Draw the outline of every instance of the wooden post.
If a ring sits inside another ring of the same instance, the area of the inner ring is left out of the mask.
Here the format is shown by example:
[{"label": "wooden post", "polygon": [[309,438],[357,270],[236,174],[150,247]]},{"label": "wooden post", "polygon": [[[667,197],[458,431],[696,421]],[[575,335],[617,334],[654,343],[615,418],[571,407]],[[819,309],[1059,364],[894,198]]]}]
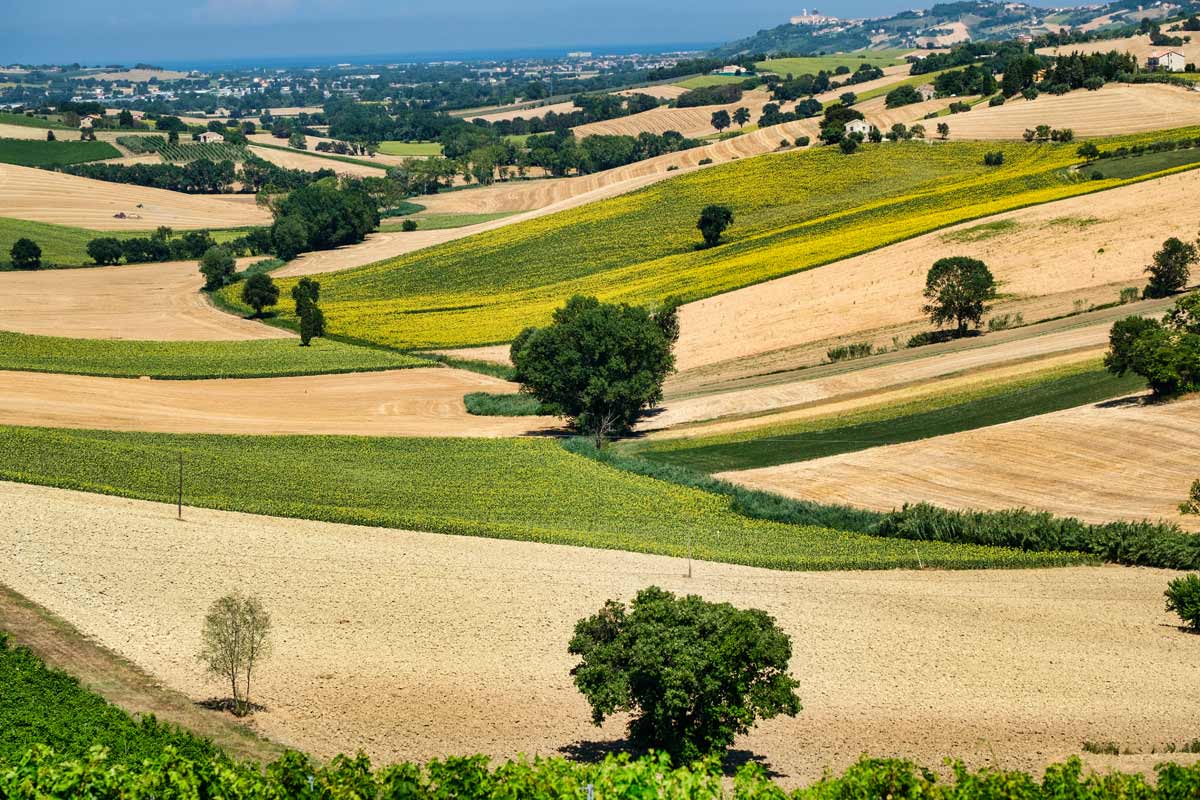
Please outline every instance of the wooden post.
[{"label": "wooden post", "polygon": [[182,450],[179,454],[178,469],[178,482],[177,505],[177,519],[182,520],[182,505],[183,491],[184,469],[184,456]]}]

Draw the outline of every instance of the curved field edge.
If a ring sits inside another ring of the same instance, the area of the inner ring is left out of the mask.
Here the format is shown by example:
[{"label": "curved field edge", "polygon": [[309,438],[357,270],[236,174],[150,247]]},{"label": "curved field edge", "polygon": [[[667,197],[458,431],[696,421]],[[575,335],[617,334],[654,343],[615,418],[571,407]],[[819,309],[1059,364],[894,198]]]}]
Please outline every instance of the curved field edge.
[{"label": "curved field edge", "polygon": [[1037,567],[1095,562],[1089,555],[1058,552],[1034,553],[1012,549],[908,542],[822,528],[755,520],[732,511],[729,498],[614,469],[570,452],[551,439],[400,439],[330,436],[234,436],[152,434],[0,427],[1,479],[171,503],[175,502],[179,455],[185,458],[184,503],[192,506],[325,521],[631,551],[787,570]]},{"label": "curved field edge", "polygon": [[[951,143],[878,145],[848,157],[827,148],[765,156],[716,166],[656,184],[633,193],[516,224],[387,261],[323,277],[322,298],[331,334],[406,349],[471,346],[506,342],[526,325],[542,323],[571,294],[593,294],[604,299],[640,304],[658,302],[670,296],[696,300],[828,264],[954,224],[1187,170],[1191,164],[1127,179],[1084,180],[1069,169],[1080,162],[1073,145]],[[732,206],[736,219],[721,247],[697,251],[695,219],[704,204],[716,201]],[[1005,166],[984,168],[983,153],[998,149],[1006,154]],[[1151,141],[1161,135],[1106,139],[1106,146]],[[224,299],[236,305],[234,292],[227,290]],[[295,324],[284,312],[277,322]]]},{"label": "curved field edge", "polygon": [[153,341],[92,339],[40,336],[0,331],[0,370],[83,375],[100,377],[178,379],[251,378],[281,377],[378,371],[433,366],[431,361],[396,352],[315,338],[309,347],[301,347],[297,338],[230,341]]}]

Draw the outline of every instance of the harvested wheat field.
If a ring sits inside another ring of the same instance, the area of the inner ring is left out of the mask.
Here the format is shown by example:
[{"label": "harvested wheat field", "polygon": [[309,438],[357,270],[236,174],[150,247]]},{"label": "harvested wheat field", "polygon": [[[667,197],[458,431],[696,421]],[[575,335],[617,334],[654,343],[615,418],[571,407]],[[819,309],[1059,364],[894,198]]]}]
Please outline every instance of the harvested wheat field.
[{"label": "harvested wheat field", "polygon": [[109,378],[20,372],[0,372],[0,424],[136,431],[247,434],[331,434],[397,436],[515,436],[558,428],[559,421],[545,417],[493,417],[468,415],[462,396],[473,391],[501,392],[516,391],[515,385],[476,373],[433,366],[395,371],[294,377],[189,381]]},{"label": "harvested wheat field", "polygon": [[177,229],[222,228],[271,224],[271,214],[255,205],[251,196],[248,202],[220,196],[191,195],[164,190],[88,179],[40,169],[0,164],[0,208],[7,217],[101,230],[151,230],[162,224]]},{"label": "harvested wheat field", "polygon": [[838,771],[864,754],[908,757],[937,768],[948,754],[970,762],[1031,770],[1080,752],[1084,740],[1114,740],[1144,755],[1086,757],[1097,768],[1147,769],[1162,758],[1149,749],[1194,738],[1200,695],[1186,691],[1200,655],[1200,638],[1180,633],[1163,608],[1162,591],[1173,572],[1103,566],[1019,571],[786,573],[702,562],[688,580],[683,560],[618,552],[268,518],[188,508],[179,523],[172,506],[14,484],[0,484],[0,581],[197,701],[219,694],[223,687],[204,678],[195,660],[202,616],[211,601],[231,589],[254,589],[274,618],[276,649],[256,677],[256,700],[266,706],[250,722],[260,733],[321,758],[362,749],[378,763],[481,751],[494,757],[552,755],[620,741],[621,719],[593,728],[587,705],[571,683],[566,647],[576,621],[612,598],[626,599],[648,585],[769,611],[793,640],[792,668],[805,707],[798,717],[769,720],[734,745],[741,753],[763,758],[790,785],[817,779],[826,766]]},{"label": "harvested wheat field", "polygon": [[687,92],[686,88],[670,84],[661,84],[617,91],[612,94],[623,96],[630,96],[638,94],[644,94],[662,100],[672,100]]},{"label": "harvested wheat field", "polygon": [[[301,168],[313,170],[324,167],[340,170],[340,166],[353,166],[342,162],[340,165],[336,158],[349,158],[365,162],[378,164],[380,169],[397,166],[412,157],[395,156],[377,153],[373,156],[367,155],[348,155],[342,156],[335,153],[323,154],[316,153],[315,148],[320,143],[333,143],[339,140],[316,136],[306,136],[307,151],[291,150],[292,155],[307,156],[311,159],[320,159],[323,163],[319,165],[315,164]],[[269,133],[259,133],[248,136],[249,144],[270,145],[282,147],[287,145],[287,139],[280,139]],[[368,176],[380,177],[377,172],[367,172]],[[255,153],[265,158],[267,157],[261,153]],[[283,150],[274,152],[283,154]]]},{"label": "harvested wheat field", "polygon": [[[205,341],[240,340],[287,337],[290,333],[216,310],[199,291],[204,282],[194,261],[42,271],[0,273],[0,329],[30,334],[84,338],[175,341],[200,340]],[[239,266],[243,266],[259,258],[240,259]]]},{"label": "harvested wheat field", "polygon": [[1147,405],[1129,401],[1088,406],[951,435],[777,467],[726,473],[719,476],[745,485],[812,500],[887,509],[922,500],[945,507],[991,509],[1025,507],[1078,517],[1088,521],[1168,519],[1200,531],[1200,520],[1179,515],[1178,509],[1197,473],[1200,444],[1200,400]]},{"label": "harvested wheat field", "polygon": [[573,129],[577,137],[582,138],[592,135],[624,135],[635,136],[644,132],[660,134],[672,129],[690,139],[716,133],[711,124],[712,114],[723,109],[731,114],[738,108],[743,107],[749,109],[752,119],[757,120],[766,104],[774,102],[768,92],[756,89],[744,93],[741,100],[730,104],[680,108],[661,107],[622,117],[580,125]]},{"label": "harvested wheat field", "polygon": [[1075,43],[1058,47],[1037,49],[1039,54],[1054,55],[1068,55],[1072,53],[1105,53],[1115,50],[1132,54],[1136,57],[1142,67],[1147,56],[1170,50],[1178,51],[1183,54],[1187,62],[1195,63],[1200,62],[1200,40],[1193,36],[1191,42],[1176,46],[1163,46],[1151,44],[1149,35],[1136,35],[1120,39],[1102,39],[1091,42]]},{"label": "harvested wheat field", "polygon": [[[11,139],[47,140],[47,129],[28,126],[0,123],[0,138]],[[79,140],[79,131],[55,129],[54,132],[56,139],[64,141]]]},{"label": "harvested wheat field", "polygon": [[1031,102],[1017,97],[998,107],[979,106],[968,113],[955,115],[943,120],[950,126],[950,139],[1020,139],[1024,131],[1044,124],[1056,128],[1071,128],[1077,137],[1107,136],[1175,128],[1200,124],[1200,94],[1182,88],[1159,84],[1126,85],[1110,84],[1096,91],[1079,90],[1060,96],[1044,94]]},{"label": "harvested wheat field", "polygon": [[1195,173],[1182,173],[1105,191],[1102,203],[1086,195],[1010,212],[954,226],[846,260],[689,304],[681,310],[682,333],[676,351],[680,370],[740,359],[803,343],[879,330],[922,318],[924,280],[930,266],[938,259],[953,254],[983,259],[997,278],[1002,294],[1025,298],[1062,294],[1060,314],[1071,310],[1070,292],[1121,282],[1137,287],[1144,283],[1143,268],[1168,236],[1194,237],[1198,219],[1179,210],[1200,207],[1200,182]]},{"label": "harvested wheat field", "polygon": [[561,114],[569,113],[577,109],[572,100],[558,103],[554,103],[531,107],[521,107],[496,110],[488,113],[467,116],[468,121],[482,120],[490,123],[494,122],[509,121],[519,118],[530,119],[541,118],[550,113]]},{"label": "harvested wheat field", "polygon": [[307,154],[303,151],[281,150],[252,145],[247,149],[256,156],[284,168],[311,171],[326,169],[332,169],[340,175],[347,175],[355,177],[384,177],[388,166],[382,163],[377,167],[343,161]]}]

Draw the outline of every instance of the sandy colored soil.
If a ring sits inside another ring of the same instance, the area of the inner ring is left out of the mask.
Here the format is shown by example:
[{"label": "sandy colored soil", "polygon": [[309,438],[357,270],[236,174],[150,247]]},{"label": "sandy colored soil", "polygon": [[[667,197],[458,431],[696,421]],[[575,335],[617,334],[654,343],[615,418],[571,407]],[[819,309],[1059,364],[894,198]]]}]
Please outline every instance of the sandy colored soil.
[{"label": "sandy colored soil", "polygon": [[1088,521],[1169,519],[1200,531],[1200,519],[1180,515],[1177,508],[1198,476],[1196,452],[1200,452],[1200,399],[1160,405],[1114,402],[1072,409],[962,433],[771,468],[726,473],[720,476],[751,486],[807,499],[888,509],[910,502],[925,501],[947,507],[992,509],[1026,507],[1079,517]]},{"label": "sandy colored soil", "polygon": [[341,175],[348,175],[358,177],[384,177],[387,166],[381,163],[378,168],[356,163],[344,162],[312,155],[299,151],[286,151],[252,145],[247,149],[254,155],[281,167],[311,171],[323,169],[331,169]]},{"label": "sandy colored soil", "polygon": [[[1200,205],[1200,183],[1194,174],[1184,173],[1106,191],[1100,196],[1081,196],[969,222],[836,263],[689,304],[681,312],[682,333],[676,354],[681,371],[722,361],[731,361],[789,346],[893,326],[922,317],[924,279],[931,263],[950,254],[984,259],[1000,284],[1000,292],[1022,298],[1068,292],[1125,281],[1140,286],[1144,281],[1143,269],[1163,240],[1171,236],[1194,237],[1196,220],[1177,210]],[[1012,220],[1014,227],[978,241],[955,241],[955,234],[989,222]],[[1071,310],[1070,294],[1063,294],[1064,311]]]},{"label": "sandy colored soil", "polygon": [[509,121],[518,118],[530,119],[541,118],[550,113],[561,114],[567,113],[577,110],[572,101],[560,102],[528,108],[511,108],[483,114],[477,114],[466,117],[469,121],[480,120],[491,122]]},{"label": "sandy colored soil", "polygon": [[[204,678],[195,662],[201,619],[211,601],[237,587],[259,593],[275,620],[275,652],[258,674],[254,728],[276,741],[325,757],[362,749],[379,763],[482,751],[496,757],[558,754],[571,746],[617,744],[623,735],[622,719],[596,729],[568,674],[574,661],[565,650],[575,622],[612,598],[627,599],[648,584],[769,611],[793,639],[792,669],[805,707],[798,717],[770,720],[736,742],[735,749],[765,759],[788,785],[818,778],[823,768],[841,769],[863,754],[909,757],[936,768],[948,754],[965,757],[971,764],[1034,769],[1079,752],[1084,740],[1113,740],[1141,752],[1194,738],[1200,695],[1186,691],[1200,655],[1200,638],[1182,633],[1163,609],[1162,590],[1174,572],[1104,567],[1032,571],[785,573],[702,562],[689,580],[682,560],[618,552],[355,527],[188,509],[179,523],[173,506],[0,483],[0,581],[197,701],[222,693],[222,686]],[[1148,769],[1163,756],[1087,757],[1098,768]]]},{"label": "sandy colored soil", "polygon": [[923,45],[932,45],[943,47],[970,40],[970,32],[962,21],[953,21],[938,26],[938,30],[945,30],[949,32],[933,36],[925,36],[918,39],[916,44]]},{"label": "sandy colored soil", "polygon": [[[47,129],[18,125],[0,123],[0,138],[15,139],[46,140]],[[80,137],[78,131],[54,129],[56,139],[66,141],[76,140]]]},{"label": "sandy colored soil", "polygon": [[1025,130],[1044,124],[1057,128],[1071,128],[1078,138],[1160,130],[1200,124],[1200,93],[1177,87],[1159,84],[1127,85],[1110,84],[1094,92],[1081,90],[1058,96],[1044,94],[1032,101],[1013,99],[998,107],[978,106],[970,112],[946,118],[951,139],[1019,139]]},{"label": "sandy colored soil", "polygon": [[512,384],[472,372],[434,367],[382,372],[278,378],[181,381],[159,381],[0,371],[0,424],[28,425],[93,429],[242,434],[328,434],[402,436],[515,436],[559,426],[558,420],[542,417],[481,417],[467,414],[462,397],[472,391],[516,391]]},{"label": "sandy colored soil", "polygon": [[668,84],[661,85],[649,86],[632,89],[623,90],[613,93],[618,95],[627,96],[639,94],[643,94],[660,99],[674,99],[688,91],[685,87]]},{"label": "sandy colored soil", "polygon": [[[237,340],[288,337],[290,333],[216,310],[199,291],[203,283],[195,261],[27,272],[0,272],[0,329],[31,334],[85,338],[177,341],[182,340]],[[240,261],[243,266],[257,257]]]},{"label": "sandy colored soil", "polygon": [[188,73],[178,71],[150,69],[131,69],[122,71],[89,73],[86,77],[101,81],[116,81],[125,80],[136,83],[149,81],[152,77],[162,81],[173,81],[187,77]]},{"label": "sandy colored soil", "polygon": [[[1121,39],[1107,39],[1091,42],[1071,44],[1055,48],[1040,48],[1038,54],[1057,55],[1065,55],[1076,52],[1085,53],[1103,53],[1115,50],[1130,53],[1138,58],[1139,66],[1143,66],[1146,56],[1170,50],[1174,50],[1183,53],[1187,62],[1195,63],[1200,62],[1200,40],[1193,36],[1192,42],[1179,46],[1158,46],[1151,43],[1148,35],[1140,35]],[[1134,13],[1133,17],[1141,18]]]},{"label": "sandy colored soil", "polygon": [[[246,202],[218,196],[191,195],[170,191],[88,179],[40,169],[0,164],[0,206],[3,216],[99,230],[152,230],[162,224],[176,229],[221,228],[271,224],[270,214],[255,205],[252,197]],[[124,212],[124,220],[113,216]]]},{"label": "sandy colored soil", "polygon": [[[341,167],[353,167],[353,165],[341,163],[331,158],[323,158],[322,155],[339,155],[337,154],[320,154],[315,151],[316,145],[323,142],[331,143],[338,140],[315,136],[306,136],[307,151],[292,151],[294,155],[320,159],[323,164],[302,167],[306,169],[332,168],[341,171]],[[347,155],[343,157],[379,164],[379,169],[385,169],[392,166],[398,166],[410,158],[424,158],[420,156],[395,156],[378,153],[374,157],[367,155]],[[250,143],[286,146],[288,140],[278,138],[269,133],[258,133],[247,137]],[[364,173],[368,176],[379,177],[379,172],[368,170]],[[285,154],[281,151],[274,151],[281,156]],[[350,171],[344,174],[358,174]]]}]

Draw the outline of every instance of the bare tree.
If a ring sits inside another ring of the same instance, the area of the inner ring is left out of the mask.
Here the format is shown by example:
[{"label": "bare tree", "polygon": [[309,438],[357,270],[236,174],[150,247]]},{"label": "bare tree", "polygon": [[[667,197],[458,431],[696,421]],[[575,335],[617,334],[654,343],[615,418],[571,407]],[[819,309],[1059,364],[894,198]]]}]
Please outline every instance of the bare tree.
[{"label": "bare tree", "polygon": [[251,709],[250,694],[252,673],[257,663],[269,654],[271,622],[270,615],[257,597],[234,592],[218,599],[211,605],[205,618],[202,633],[202,648],[197,657],[213,675],[228,681],[231,688],[234,714],[244,716]]}]

